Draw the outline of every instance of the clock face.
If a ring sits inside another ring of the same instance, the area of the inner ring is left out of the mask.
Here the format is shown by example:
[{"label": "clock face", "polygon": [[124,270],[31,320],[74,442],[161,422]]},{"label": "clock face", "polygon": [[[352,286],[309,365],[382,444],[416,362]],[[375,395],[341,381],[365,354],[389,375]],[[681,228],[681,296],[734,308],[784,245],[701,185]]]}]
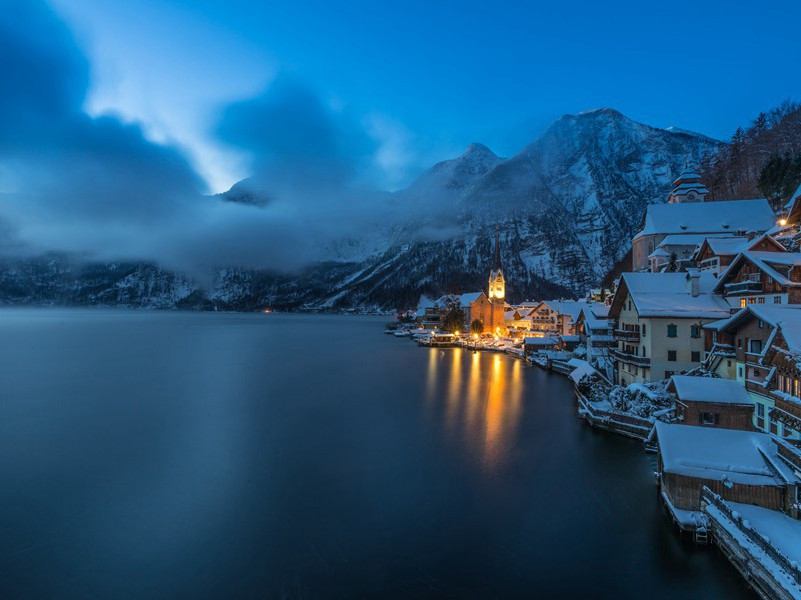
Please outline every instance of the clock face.
[{"label": "clock face", "polygon": [[691,194],[688,195],[688,199],[692,201],[693,200],[695,199],[695,195],[691,193]]}]

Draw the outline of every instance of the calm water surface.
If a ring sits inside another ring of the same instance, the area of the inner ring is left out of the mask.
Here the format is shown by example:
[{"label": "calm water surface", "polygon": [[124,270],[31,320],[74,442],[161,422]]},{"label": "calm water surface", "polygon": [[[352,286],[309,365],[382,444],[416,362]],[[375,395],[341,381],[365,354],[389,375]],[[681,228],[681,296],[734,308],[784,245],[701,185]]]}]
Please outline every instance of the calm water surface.
[{"label": "calm water surface", "polygon": [[382,335],[382,320],[316,316],[146,313],[108,311],[0,310],[0,598],[415,597],[505,598],[510,597],[751,598],[744,583],[717,551],[682,544],[661,513],[652,476],[653,458],[642,453],[640,444],[591,430],[576,418],[568,381],[503,355],[419,348],[407,340]]}]

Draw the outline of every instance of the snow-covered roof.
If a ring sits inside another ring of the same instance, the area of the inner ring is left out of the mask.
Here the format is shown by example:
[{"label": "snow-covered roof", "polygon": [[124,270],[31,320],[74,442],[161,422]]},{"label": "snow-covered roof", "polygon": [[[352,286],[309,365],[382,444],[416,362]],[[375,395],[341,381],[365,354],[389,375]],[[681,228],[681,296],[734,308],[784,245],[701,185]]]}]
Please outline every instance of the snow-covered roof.
[{"label": "snow-covered roof", "polygon": [[726,284],[724,280],[727,279],[728,274],[734,272],[736,268],[742,260],[748,260],[758,268],[767,274],[781,285],[793,287],[801,286],[801,282],[794,282],[778,271],[777,268],[801,266],[801,253],[795,252],[791,253],[787,252],[753,251],[748,250],[740,253],[721,275],[715,287],[716,292],[722,290]]},{"label": "snow-covered roof", "polygon": [[524,341],[524,345],[541,345],[545,346],[550,345],[555,345],[559,342],[555,338],[549,337],[526,337]]},{"label": "snow-covered roof", "polygon": [[550,309],[559,314],[565,314],[571,316],[573,320],[577,319],[582,309],[588,306],[589,303],[584,301],[562,300],[547,300],[542,302],[550,308]]},{"label": "snow-covered roof", "polygon": [[739,322],[748,315],[752,314],[757,318],[762,320],[771,326],[775,327],[782,323],[787,325],[789,330],[792,323],[801,323],[801,305],[795,304],[750,304],[729,317],[704,326],[705,328],[714,329],[720,331],[725,330]]},{"label": "snow-covered roof", "polygon": [[710,272],[702,272],[699,277],[699,293],[696,297],[692,295],[687,273],[623,273],[621,285],[626,286],[640,317],[670,317],[719,319],[729,315],[729,305],[720,297],[709,293],[714,283],[714,275]]},{"label": "snow-covered roof", "polygon": [[776,445],[768,434],[750,431],[662,423],[657,421],[656,428],[663,465],[663,471],[693,477],[750,485],[775,486],[783,485],[783,478],[774,475],[773,468],[778,468],[784,478],[794,481],[798,480],[778,457]]},{"label": "snow-covered roof", "polygon": [[743,236],[732,236],[734,237],[720,238],[715,238],[711,237],[707,238],[707,242],[712,252],[717,256],[728,256],[737,254],[747,246],[748,238]]},{"label": "snow-covered roof", "polygon": [[670,384],[675,390],[680,401],[705,402],[727,404],[754,405],[743,384],[735,380],[706,377],[697,377],[682,375],[673,375]]},{"label": "snow-covered roof", "polygon": [[577,384],[583,376],[595,374],[596,371],[590,364],[585,361],[580,359],[573,358],[568,361],[568,365],[575,368],[570,372],[569,377]]},{"label": "snow-covered roof", "polygon": [[[484,294],[484,292],[480,291],[479,292],[463,293],[465,294],[456,295],[459,299],[460,307],[465,308],[469,307],[472,303],[479,299],[480,296]],[[439,307],[443,306],[451,295],[446,294],[435,301]]]},{"label": "snow-covered roof", "polygon": [[660,246],[655,249],[647,258],[668,257],[668,258],[672,255],[664,249],[664,248]]},{"label": "snow-covered roof", "polygon": [[654,204],[647,207],[643,226],[634,239],[651,234],[735,232],[740,231],[766,231],[775,225],[775,215],[766,199],[732,201],[668,204]]},{"label": "snow-covered roof", "polygon": [[674,246],[699,246],[705,239],[712,238],[728,238],[735,237],[734,234],[728,234],[724,233],[718,234],[708,234],[703,233],[699,234],[672,234],[668,235],[659,243],[657,247]]}]

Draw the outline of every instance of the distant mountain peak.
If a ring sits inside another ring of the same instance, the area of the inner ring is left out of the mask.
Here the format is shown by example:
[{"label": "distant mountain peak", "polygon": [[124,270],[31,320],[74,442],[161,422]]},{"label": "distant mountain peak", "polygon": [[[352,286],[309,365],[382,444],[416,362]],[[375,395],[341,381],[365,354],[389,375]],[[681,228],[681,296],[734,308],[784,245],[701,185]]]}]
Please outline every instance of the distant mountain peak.
[{"label": "distant mountain peak", "polygon": [[[590,109],[579,112],[577,116],[585,117],[588,116],[608,116],[617,118],[618,117],[626,117],[621,112],[615,109],[607,107],[598,108]],[[572,116],[571,114],[566,116]]]},{"label": "distant mountain peak", "polygon": [[489,148],[485,145],[479,142],[471,142],[460,157],[465,158],[477,156],[480,157],[485,157],[498,158],[496,154]]}]

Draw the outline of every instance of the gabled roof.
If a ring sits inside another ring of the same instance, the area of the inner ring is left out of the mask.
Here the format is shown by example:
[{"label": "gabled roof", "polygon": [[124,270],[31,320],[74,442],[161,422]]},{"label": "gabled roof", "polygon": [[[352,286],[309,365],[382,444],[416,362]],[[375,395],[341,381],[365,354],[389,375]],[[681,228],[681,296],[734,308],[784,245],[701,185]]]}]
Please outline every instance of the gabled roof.
[{"label": "gabled roof", "polygon": [[752,405],[755,403],[750,398],[743,384],[735,380],[706,377],[698,377],[682,375],[675,375],[670,378],[669,388],[675,389],[678,399],[684,401],[717,403],[724,404]]},{"label": "gabled roof", "polygon": [[743,236],[736,236],[738,237],[722,238],[717,238],[711,237],[706,239],[705,243],[716,256],[728,256],[738,254],[745,246],[748,241],[748,238]]},{"label": "gabled roof", "polygon": [[669,234],[659,243],[657,247],[674,246],[696,246],[701,244],[705,239],[712,238],[728,238],[737,237],[732,233],[708,234],[706,233],[695,233],[691,234]]},{"label": "gabled roof", "polygon": [[[457,295],[455,296],[459,298],[460,303],[460,307],[464,308],[469,306],[483,295],[485,295],[483,291],[479,292],[474,292]],[[444,304],[447,298],[451,296],[447,294],[437,299],[436,304],[441,308]]]},{"label": "gabled roof", "polygon": [[[664,472],[679,474],[692,477],[752,485],[779,486],[784,485],[784,480],[797,481],[797,479],[778,457],[776,445],[768,434],[749,431],[670,424],[657,421],[656,428]],[[781,470],[781,477],[774,474],[774,468]],[[766,456],[771,460],[770,465]]]},{"label": "gabled roof", "polygon": [[616,317],[619,313],[628,292],[640,317],[665,317],[712,319],[719,319],[729,315],[729,305],[720,297],[709,293],[715,276],[710,272],[704,272],[699,275],[699,294],[692,297],[688,273],[624,273],[621,278],[621,287],[616,294],[610,313]]},{"label": "gabled roof", "polygon": [[721,275],[714,289],[715,293],[723,290],[728,278],[743,261],[749,261],[761,271],[767,274],[782,285],[793,287],[801,286],[801,282],[794,282],[778,271],[776,267],[801,267],[801,253],[757,251],[744,251],[738,255]]},{"label": "gabled roof", "polygon": [[718,331],[728,331],[736,327],[749,317],[754,317],[763,321],[772,327],[776,327],[782,323],[798,322],[801,323],[801,305],[787,304],[752,304],[744,307],[734,314],[727,318],[703,326],[706,328],[714,329]]},{"label": "gabled roof", "polygon": [[575,322],[582,308],[588,307],[589,303],[584,301],[564,300],[546,300],[542,302],[557,313],[569,315]]},{"label": "gabled roof", "polygon": [[655,234],[698,233],[719,233],[743,231],[766,231],[774,226],[776,218],[767,200],[763,199],[731,201],[669,204],[654,204],[647,207],[641,230],[635,235],[634,240],[644,235]]}]

